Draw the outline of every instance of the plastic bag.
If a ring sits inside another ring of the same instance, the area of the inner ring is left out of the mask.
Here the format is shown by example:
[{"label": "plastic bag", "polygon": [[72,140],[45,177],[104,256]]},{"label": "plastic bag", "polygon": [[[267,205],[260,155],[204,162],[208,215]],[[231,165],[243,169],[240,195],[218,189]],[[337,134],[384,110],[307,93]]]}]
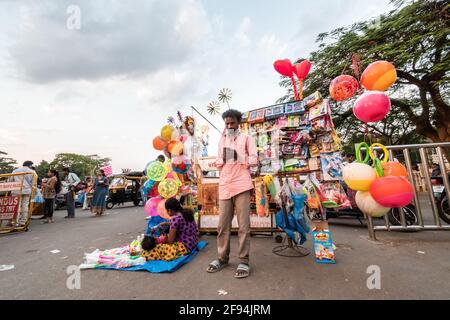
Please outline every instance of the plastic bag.
[{"label": "plastic bag", "polygon": [[44,203],[44,199],[43,199],[41,191],[38,189],[37,188],[33,202],[36,203]]}]

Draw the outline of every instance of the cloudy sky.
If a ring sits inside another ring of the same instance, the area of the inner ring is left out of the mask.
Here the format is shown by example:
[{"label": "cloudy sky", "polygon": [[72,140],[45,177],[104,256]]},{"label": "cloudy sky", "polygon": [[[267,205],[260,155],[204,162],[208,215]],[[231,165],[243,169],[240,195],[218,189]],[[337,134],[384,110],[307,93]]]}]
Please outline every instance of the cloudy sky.
[{"label": "cloudy sky", "polygon": [[[157,155],[150,145],[169,115],[175,116],[178,109],[187,116],[191,114],[190,105],[206,113],[206,105],[216,99],[220,88],[230,88],[233,92],[232,106],[242,111],[273,104],[284,92],[278,85],[279,79],[272,66],[276,59],[305,57],[316,48],[315,39],[319,33],[373,17],[390,9],[389,0],[292,0],[270,1],[246,0],[135,0],[131,1],[109,0],[0,0],[0,149],[21,162],[29,158],[37,163],[41,160],[52,160],[56,153],[65,152],[98,155],[112,158],[115,171],[125,168],[140,169]],[[80,29],[68,28],[73,25],[71,4],[80,9]],[[219,117],[210,117],[220,129],[222,125]],[[213,144],[219,135],[213,133],[211,137]]]}]

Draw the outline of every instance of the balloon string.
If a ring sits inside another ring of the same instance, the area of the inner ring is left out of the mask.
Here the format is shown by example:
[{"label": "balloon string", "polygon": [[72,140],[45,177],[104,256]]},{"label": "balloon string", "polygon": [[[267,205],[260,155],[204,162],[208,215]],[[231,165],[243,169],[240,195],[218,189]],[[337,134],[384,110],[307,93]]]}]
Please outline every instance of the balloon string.
[{"label": "balloon string", "polygon": [[303,100],[303,80],[300,80],[299,83],[299,94],[300,100]]},{"label": "balloon string", "polygon": [[294,90],[295,100],[298,101],[299,99],[299,97],[295,81],[294,76],[292,76],[291,79]]}]

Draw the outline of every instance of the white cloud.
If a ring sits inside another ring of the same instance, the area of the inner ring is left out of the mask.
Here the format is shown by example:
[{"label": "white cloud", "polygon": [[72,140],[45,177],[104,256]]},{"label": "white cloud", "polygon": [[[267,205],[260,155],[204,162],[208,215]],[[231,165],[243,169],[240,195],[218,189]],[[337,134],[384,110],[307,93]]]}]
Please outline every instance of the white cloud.
[{"label": "white cloud", "polygon": [[234,39],[240,46],[244,47],[248,47],[251,43],[251,39],[249,34],[251,29],[252,25],[251,19],[248,17],[244,17],[237,30],[234,35]]},{"label": "white cloud", "polygon": [[120,1],[96,1],[78,0],[77,5],[81,8],[81,30],[70,30],[66,28],[66,8],[70,1],[50,1],[35,3],[31,10],[24,12],[22,25],[15,44],[10,47],[10,55],[18,70],[29,80],[42,83],[64,80],[99,79],[119,75],[134,77],[154,72],[164,67],[187,60],[198,42],[207,34],[209,27],[205,12],[199,2],[194,0],[150,1],[140,1],[133,6]]}]

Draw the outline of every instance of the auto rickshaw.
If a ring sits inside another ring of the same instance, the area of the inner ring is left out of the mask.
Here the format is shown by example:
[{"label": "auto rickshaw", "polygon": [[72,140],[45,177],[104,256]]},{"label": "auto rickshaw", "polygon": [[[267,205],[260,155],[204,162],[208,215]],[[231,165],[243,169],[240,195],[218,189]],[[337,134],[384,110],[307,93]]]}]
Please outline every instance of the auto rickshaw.
[{"label": "auto rickshaw", "polygon": [[130,172],[132,173],[127,173],[115,175],[110,177],[110,182],[109,193],[106,205],[107,209],[111,209],[117,205],[123,205],[128,202],[132,202],[136,206],[138,206],[142,200],[141,194],[139,191],[141,186],[140,183],[141,179],[143,176],[143,172]]}]

